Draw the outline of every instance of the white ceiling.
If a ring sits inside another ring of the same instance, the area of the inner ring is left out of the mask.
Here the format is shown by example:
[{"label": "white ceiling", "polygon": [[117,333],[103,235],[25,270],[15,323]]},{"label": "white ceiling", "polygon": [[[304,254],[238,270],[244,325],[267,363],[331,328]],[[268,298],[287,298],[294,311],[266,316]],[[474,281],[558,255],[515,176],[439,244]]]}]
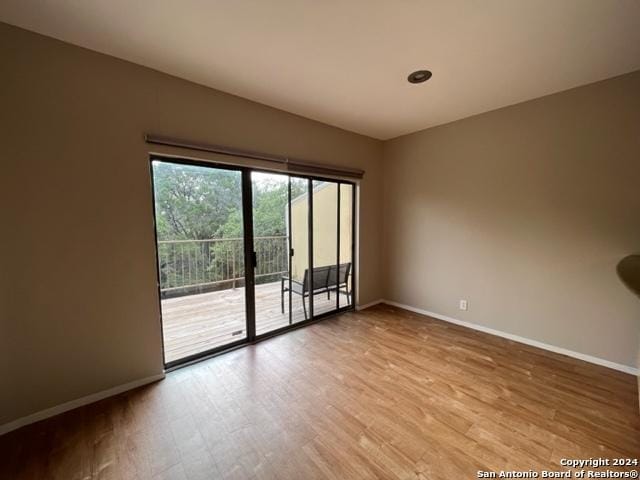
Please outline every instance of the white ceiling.
[{"label": "white ceiling", "polygon": [[[329,124],[377,138],[386,139],[569,88],[640,69],[640,0],[78,0],[1,0],[0,19],[5,22],[133,62]],[[422,85],[410,85],[405,79],[411,71],[425,68],[433,71],[433,78]]]}]

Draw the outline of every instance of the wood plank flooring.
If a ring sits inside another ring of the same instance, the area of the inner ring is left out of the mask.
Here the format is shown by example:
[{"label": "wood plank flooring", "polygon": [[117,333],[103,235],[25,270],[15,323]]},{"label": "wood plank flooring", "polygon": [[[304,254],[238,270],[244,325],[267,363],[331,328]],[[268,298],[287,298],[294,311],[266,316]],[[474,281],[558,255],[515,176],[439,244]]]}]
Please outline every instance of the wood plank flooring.
[{"label": "wood plank flooring", "polygon": [[[165,361],[170,362],[242,339],[246,337],[245,304],[244,287],[239,288],[166,299],[161,301],[164,341]],[[258,285],[255,290],[256,306],[256,330],[258,335],[289,325],[288,301],[288,292],[285,296],[285,315],[281,310],[281,286],[280,281]],[[314,313],[319,314],[336,309],[335,291],[329,298],[324,294],[314,295]],[[301,296],[294,294],[292,300],[292,324],[305,320]],[[348,303],[346,295],[340,294],[340,305],[345,307]],[[309,309],[308,300],[306,304]]]},{"label": "wood plank flooring", "polygon": [[0,478],[21,479],[326,479],[474,479],[478,470],[567,470],[559,465],[560,458],[636,458],[640,452],[640,424],[636,379],[632,376],[380,304],[361,312],[347,313],[168,374],[166,380],[50,419],[0,437]]}]

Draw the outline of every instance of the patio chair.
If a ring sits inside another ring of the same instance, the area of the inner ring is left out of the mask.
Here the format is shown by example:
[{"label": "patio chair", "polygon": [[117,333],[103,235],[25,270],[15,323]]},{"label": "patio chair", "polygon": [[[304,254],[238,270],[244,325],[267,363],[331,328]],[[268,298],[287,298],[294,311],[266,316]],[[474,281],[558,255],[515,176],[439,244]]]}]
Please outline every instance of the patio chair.
[{"label": "patio chair", "polygon": [[289,277],[284,275],[281,279],[281,310],[284,315],[284,296],[285,292],[295,293],[301,295],[303,308],[305,319],[308,319],[305,298],[308,298],[311,294],[315,295],[323,293],[327,293],[327,298],[330,299],[330,294],[332,290],[338,294],[341,292],[346,294],[348,303],[351,303],[351,292],[349,291],[348,278],[350,274],[351,262],[343,264],[317,267],[313,269],[313,288],[309,289],[309,270],[305,269],[302,283],[295,279],[291,278],[291,289],[289,289]]}]

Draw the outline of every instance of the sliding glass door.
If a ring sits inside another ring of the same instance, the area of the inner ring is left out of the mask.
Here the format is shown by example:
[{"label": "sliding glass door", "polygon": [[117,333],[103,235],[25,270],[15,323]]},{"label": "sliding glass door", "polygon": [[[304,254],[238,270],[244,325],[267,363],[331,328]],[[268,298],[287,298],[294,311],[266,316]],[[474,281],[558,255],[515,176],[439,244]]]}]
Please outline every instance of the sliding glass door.
[{"label": "sliding glass door", "polygon": [[288,231],[291,237],[291,249],[290,253],[291,269],[291,274],[284,286],[284,301],[290,305],[292,325],[312,318],[311,301],[308,290],[310,258],[309,242],[310,238],[309,231],[310,179],[295,177],[290,177],[291,187],[290,219]]},{"label": "sliding glass door", "polygon": [[255,254],[255,311],[256,335],[264,334],[290,325],[289,304],[282,301],[282,287],[289,275],[289,253],[290,249],[288,232],[289,204],[289,177],[285,175],[252,171],[251,175],[252,187],[253,241],[253,250]]},{"label": "sliding glass door", "polygon": [[298,176],[175,159],[153,158],[152,165],[158,268],[165,360],[167,367],[287,330],[292,327],[353,306],[353,259],[354,185],[348,182]]},{"label": "sliding glass door", "polygon": [[245,238],[243,216],[242,171],[154,160],[152,164],[158,266],[165,360],[166,364],[194,357],[203,352],[241,342],[247,339],[244,260]]},{"label": "sliding glass door", "polygon": [[337,260],[339,275],[339,285],[337,297],[337,308],[350,307],[354,305],[353,289],[354,257],[355,244],[354,239],[355,226],[354,222],[355,200],[355,189],[353,185],[348,183],[340,183],[338,186],[338,204],[339,218],[337,235],[339,240],[338,247],[338,256]]},{"label": "sliding glass door", "polygon": [[339,246],[338,225],[338,215],[337,204],[339,183],[334,182],[313,180],[313,243],[313,280],[314,288],[313,309],[315,314],[320,314],[337,310],[338,287],[340,283],[338,268],[338,250]]}]

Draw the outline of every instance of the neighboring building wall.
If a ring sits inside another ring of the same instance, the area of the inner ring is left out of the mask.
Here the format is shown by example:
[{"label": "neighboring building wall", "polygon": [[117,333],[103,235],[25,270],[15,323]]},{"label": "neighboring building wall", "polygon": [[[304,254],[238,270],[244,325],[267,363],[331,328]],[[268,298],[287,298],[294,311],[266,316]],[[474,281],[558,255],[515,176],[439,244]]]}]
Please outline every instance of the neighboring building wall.
[{"label": "neighboring building wall", "polygon": [[[314,267],[335,265],[337,261],[337,184],[328,182],[314,182],[313,197],[313,254]],[[295,254],[292,260],[292,268],[293,278],[302,281],[305,271],[308,267],[308,196],[305,194],[292,200],[292,226],[291,230],[292,244]],[[352,186],[343,184],[340,188],[340,264],[352,262]]]}]

